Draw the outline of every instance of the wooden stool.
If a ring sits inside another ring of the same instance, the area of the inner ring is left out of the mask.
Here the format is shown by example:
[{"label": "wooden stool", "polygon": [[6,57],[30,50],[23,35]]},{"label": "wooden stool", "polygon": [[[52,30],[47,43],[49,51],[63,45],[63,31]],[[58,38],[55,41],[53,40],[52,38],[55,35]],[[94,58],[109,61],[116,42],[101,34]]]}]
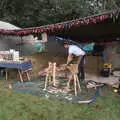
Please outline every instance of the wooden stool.
[{"label": "wooden stool", "polygon": [[77,96],[77,90],[79,89],[81,93],[80,81],[79,83],[78,74],[78,65],[76,64],[71,64],[71,65],[67,67],[70,71],[71,73],[71,77],[68,82],[67,85],[67,87],[70,87],[70,83],[72,79],[74,82],[74,86],[75,96]]},{"label": "wooden stool", "polygon": [[45,80],[45,88],[44,89],[48,88],[47,87],[47,84],[53,82],[54,87],[55,86],[56,80],[56,63],[54,62],[55,63],[49,62],[48,65],[48,67]]}]

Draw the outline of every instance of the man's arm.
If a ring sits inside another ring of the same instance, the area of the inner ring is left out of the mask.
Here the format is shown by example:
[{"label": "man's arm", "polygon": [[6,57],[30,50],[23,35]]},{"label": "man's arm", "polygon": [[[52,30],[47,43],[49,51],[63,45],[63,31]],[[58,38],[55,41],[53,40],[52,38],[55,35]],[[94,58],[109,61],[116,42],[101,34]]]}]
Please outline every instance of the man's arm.
[{"label": "man's arm", "polygon": [[71,54],[69,54],[67,60],[67,65],[69,65],[73,58],[73,55]]}]

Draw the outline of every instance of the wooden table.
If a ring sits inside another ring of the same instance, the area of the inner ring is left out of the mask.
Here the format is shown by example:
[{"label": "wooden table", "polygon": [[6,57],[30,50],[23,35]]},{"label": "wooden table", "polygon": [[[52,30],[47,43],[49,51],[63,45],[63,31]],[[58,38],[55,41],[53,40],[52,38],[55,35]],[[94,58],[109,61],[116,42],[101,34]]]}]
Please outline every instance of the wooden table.
[{"label": "wooden table", "polygon": [[17,69],[20,77],[21,82],[23,82],[23,79],[22,74],[25,73],[26,73],[28,80],[30,80],[29,72],[32,68],[32,64],[30,60],[26,61],[13,61],[7,60],[9,61],[6,60],[4,61],[0,61],[0,68],[1,68],[5,69],[6,75],[6,81],[8,78],[8,69]]}]

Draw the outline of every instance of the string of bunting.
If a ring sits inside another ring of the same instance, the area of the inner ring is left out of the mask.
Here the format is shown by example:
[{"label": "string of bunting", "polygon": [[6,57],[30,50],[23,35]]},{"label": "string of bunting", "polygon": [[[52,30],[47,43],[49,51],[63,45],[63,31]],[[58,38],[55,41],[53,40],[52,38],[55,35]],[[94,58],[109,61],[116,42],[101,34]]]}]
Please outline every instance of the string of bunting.
[{"label": "string of bunting", "polygon": [[70,29],[74,27],[80,27],[82,25],[90,24],[94,24],[98,22],[104,21],[104,20],[109,18],[109,15],[100,15],[102,16],[93,17],[95,18],[82,19],[78,19],[74,21],[72,21],[68,23],[62,23],[58,24],[50,25],[43,27],[36,28],[30,29],[25,29],[21,30],[16,34],[19,35],[24,35],[38,33],[46,32],[51,33],[61,31],[66,29]]},{"label": "string of bunting", "polygon": [[0,34],[5,35],[15,35],[22,36],[30,34],[43,33],[43,32],[52,33],[61,31],[68,30],[75,27],[80,27],[82,25],[95,24],[99,22],[101,22],[109,18],[113,17],[114,20],[115,17],[113,16],[118,16],[120,12],[120,11],[112,11],[114,12],[105,14],[92,17],[80,19],[72,20],[74,21],[69,21],[61,23],[54,24],[50,25],[37,27],[31,28],[22,29],[18,30],[5,30],[1,29],[0,32]]}]

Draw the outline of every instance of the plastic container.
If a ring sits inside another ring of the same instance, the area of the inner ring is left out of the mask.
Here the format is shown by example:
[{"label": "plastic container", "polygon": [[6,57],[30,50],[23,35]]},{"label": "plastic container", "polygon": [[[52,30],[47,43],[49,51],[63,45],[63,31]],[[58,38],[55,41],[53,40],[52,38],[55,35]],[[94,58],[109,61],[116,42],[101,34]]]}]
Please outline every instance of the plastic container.
[{"label": "plastic container", "polygon": [[19,52],[18,51],[14,51],[13,56],[13,60],[15,61],[19,61]]}]

